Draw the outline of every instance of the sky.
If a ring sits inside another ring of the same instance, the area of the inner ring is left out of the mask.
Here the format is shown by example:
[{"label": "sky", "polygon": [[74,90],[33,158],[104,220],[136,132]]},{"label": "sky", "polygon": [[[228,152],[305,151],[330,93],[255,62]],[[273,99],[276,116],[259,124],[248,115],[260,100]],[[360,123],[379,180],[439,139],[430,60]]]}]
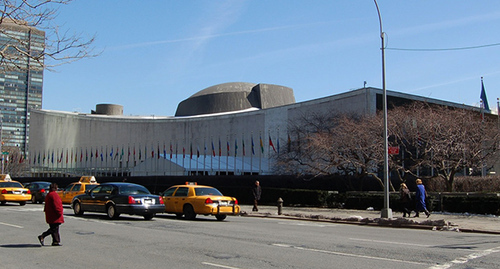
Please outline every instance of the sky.
[{"label": "sky", "polygon": [[[44,73],[43,109],[87,113],[95,109],[96,104],[116,104],[124,106],[124,115],[149,116],[173,116],[179,103],[197,92],[214,85],[230,82],[242,82],[276,84],[292,88],[297,102],[307,101],[364,87],[382,88],[382,66],[380,26],[376,7],[373,0],[275,0],[271,1],[243,0],[76,0],[67,5],[61,6],[53,23],[69,33],[75,33],[87,38],[95,35],[94,52],[100,52],[98,57],[84,59],[57,67]],[[378,0],[385,36],[386,87],[389,90],[479,107],[482,76],[490,108],[495,111],[500,94],[500,0],[461,1],[451,0],[416,0],[400,1]],[[479,47],[472,49],[459,48]]]}]

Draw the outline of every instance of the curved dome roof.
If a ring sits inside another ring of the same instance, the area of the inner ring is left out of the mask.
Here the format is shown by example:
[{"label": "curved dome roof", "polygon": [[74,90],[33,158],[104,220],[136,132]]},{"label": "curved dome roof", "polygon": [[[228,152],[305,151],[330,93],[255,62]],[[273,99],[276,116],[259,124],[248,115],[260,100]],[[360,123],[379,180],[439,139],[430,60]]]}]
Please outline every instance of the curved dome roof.
[{"label": "curved dome roof", "polygon": [[190,98],[199,96],[215,94],[227,92],[251,92],[252,88],[257,84],[252,83],[240,82],[230,82],[228,83],[224,83],[208,87],[192,95]]},{"label": "curved dome roof", "polygon": [[287,87],[269,84],[260,84],[241,82],[231,82],[216,85],[206,88],[194,94],[190,97],[179,104],[175,116],[188,116],[217,113],[238,111],[250,108],[257,108],[261,109],[295,103],[295,100],[292,89]]}]

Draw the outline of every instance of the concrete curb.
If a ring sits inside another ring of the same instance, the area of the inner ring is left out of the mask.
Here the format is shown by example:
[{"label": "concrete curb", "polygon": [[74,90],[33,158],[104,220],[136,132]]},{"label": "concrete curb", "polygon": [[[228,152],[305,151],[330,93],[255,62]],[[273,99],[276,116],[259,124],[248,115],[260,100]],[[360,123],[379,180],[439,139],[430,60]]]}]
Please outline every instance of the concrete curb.
[{"label": "concrete curb", "polygon": [[240,215],[246,217],[248,217],[282,219],[323,222],[327,223],[331,223],[367,226],[374,226],[392,228],[401,228],[416,229],[440,231],[446,231],[487,234],[500,235],[500,232],[476,229],[462,228],[456,226],[444,220],[426,220],[422,222],[418,222],[401,218],[387,219],[383,219],[377,218],[373,219],[369,218],[360,219],[350,218],[344,218],[344,219],[335,217],[331,218],[320,215],[309,215],[309,216],[300,214],[294,215],[289,214],[277,215],[269,213],[249,213],[242,211]]}]

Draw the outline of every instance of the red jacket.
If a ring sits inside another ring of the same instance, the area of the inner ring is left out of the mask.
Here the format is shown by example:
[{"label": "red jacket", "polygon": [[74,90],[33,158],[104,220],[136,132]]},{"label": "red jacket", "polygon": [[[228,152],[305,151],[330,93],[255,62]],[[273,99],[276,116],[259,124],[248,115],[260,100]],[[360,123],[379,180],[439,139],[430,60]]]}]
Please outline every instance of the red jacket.
[{"label": "red jacket", "polygon": [[60,223],[64,223],[63,211],[63,207],[62,202],[58,194],[54,191],[50,191],[47,195],[45,199],[45,203],[44,210],[47,224],[51,224]]}]

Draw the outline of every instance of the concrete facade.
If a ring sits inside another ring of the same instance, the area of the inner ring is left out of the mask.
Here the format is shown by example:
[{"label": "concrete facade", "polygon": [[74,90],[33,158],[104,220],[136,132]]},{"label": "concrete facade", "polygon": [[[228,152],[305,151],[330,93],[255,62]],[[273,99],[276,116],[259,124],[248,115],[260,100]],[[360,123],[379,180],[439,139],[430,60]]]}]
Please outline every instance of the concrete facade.
[{"label": "concrete facade", "polygon": [[[30,149],[32,171],[43,173],[54,172],[74,175],[93,173],[136,175],[176,175],[225,173],[230,174],[268,174],[272,172],[272,156],[276,153],[270,145],[269,138],[277,152],[279,146],[286,148],[288,133],[288,124],[312,113],[326,113],[353,112],[361,114],[374,114],[381,105],[382,90],[373,88],[364,88],[310,101],[261,109],[253,108],[225,113],[212,114],[183,117],[150,117],[88,114],[42,110],[32,110]],[[388,100],[423,100],[433,103],[443,103],[442,101],[388,91]],[[447,105],[460,106],[451,102]],[[261,152],[261,140],[263,148]]]}]

